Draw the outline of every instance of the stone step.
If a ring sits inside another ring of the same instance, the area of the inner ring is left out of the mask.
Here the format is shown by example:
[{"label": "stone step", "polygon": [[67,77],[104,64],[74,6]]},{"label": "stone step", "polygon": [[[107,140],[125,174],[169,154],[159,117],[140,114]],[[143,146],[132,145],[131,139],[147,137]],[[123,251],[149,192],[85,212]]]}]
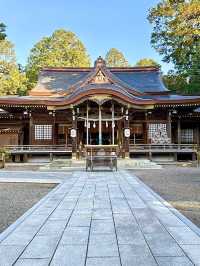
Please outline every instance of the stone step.
[{"label": "stone step", "polygon": [[[133,159],[129,158],[131,159],[118,159],[118,168],[125,169],[159,169],[163,168],[158,164],[147,159]],[[47,169],[54,170],[64,170],[69,168],[73,168],[77,169],[78,168],[82,169],[85,168],[85,160],[62,159],[61,159],[57,160],[55,160],[44,165],[40,167],[40,170],[49,170]]]}]

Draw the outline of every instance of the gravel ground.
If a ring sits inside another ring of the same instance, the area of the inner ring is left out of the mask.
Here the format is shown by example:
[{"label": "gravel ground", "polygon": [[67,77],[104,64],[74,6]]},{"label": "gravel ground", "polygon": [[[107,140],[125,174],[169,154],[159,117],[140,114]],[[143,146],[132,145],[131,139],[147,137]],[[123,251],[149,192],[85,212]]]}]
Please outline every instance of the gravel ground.
[{"label": "gravel ground", "polygon": [[160,170],[132,170],[131,172],[140,178],[143,182],[149,186],[155,191],[162,197],[198,226],[200,227],[200,168],[193,168],[177,167],[166,167]]},{"label": "gravel ground", "polygon": [[51,190],[57,185],[53,184],[43,184],[23,183],[0,183],[0,233],[3,231],[11,224],[15,221],[36,203]]}]

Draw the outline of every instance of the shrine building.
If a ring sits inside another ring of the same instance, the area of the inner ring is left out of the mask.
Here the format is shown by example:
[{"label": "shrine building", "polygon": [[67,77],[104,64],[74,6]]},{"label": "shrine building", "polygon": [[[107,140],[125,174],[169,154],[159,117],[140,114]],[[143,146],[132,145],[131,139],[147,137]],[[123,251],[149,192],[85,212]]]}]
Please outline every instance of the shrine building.
[{"label": "shrine building", "polygon": [[146,67],[127,67],[121,68],[107,67],[104,60],[100,57],[95,62],[94,67],[88,68],[45,68],[40,71],[37,84],[30,92],[28,96],[6,96],[0,97],[0,146],[9,147],[13,155],[20,154],[20,161],[26,154],[39,154],[48,153],[66,154],[70,157],[83,158],[85,145],[118,145],[118,155],[123,158],[130,157],[166,155],[171,154],[176,158],[182,158],[195,159],[195,151],[200,142],[200,96],[185,96],[172,94],[165,86],[162,80],[160,69],[152,66]]}]

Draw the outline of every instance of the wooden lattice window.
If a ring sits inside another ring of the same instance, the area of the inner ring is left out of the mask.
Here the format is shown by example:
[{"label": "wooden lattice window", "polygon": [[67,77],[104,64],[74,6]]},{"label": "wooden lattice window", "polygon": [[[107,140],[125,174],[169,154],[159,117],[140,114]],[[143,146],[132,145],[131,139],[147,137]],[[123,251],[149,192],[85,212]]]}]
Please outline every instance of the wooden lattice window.
[{"label": "wooden lattice window", "polygon": [[35,140],[51,140],[52,138],[52,125],[35,125]]},{"label": "wooden lattice window", "polygon": [[192,128],[188,128],[186,129],[181,129],[181,141],[182,143],[191,144],[193,143],[194,135],[193,129]]},{"label": "wooden lattice window", "polygon": [[150,140],[152,144],[169,144],[171,141],[169,137],[168,138],[167,128],[167,124],[163,123],[151,123],[153,124],[149,124],[149,128],[148,132],[149,140]]},{"label": "wooden lattice window", "polygon": [[152,139],[154,137],[155,133],[159,131],[160,130],[164,131],[162,132],[167,132],[167,124],[161,123],[151,123],[150,125],[149,123],[148,133],[149,139]]}]

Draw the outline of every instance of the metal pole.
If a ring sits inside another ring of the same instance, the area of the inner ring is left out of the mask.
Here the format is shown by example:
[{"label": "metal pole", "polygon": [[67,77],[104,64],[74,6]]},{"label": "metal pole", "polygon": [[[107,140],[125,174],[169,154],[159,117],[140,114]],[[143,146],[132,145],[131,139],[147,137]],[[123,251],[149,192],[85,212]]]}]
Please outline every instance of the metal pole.
[{"label": "metal pole", "polygon": [[88,129],[89,131],[88,126],[88,117],[89,119],[88,110],[88,103],[87,101],[87,105],[86,109],[87,107],[86,114],[86,142],[88,146],[89,142],[89,134]]},{"label": "metal pole", "polygon": [[115,140],[114,139],[115,136],[114,135],[115,131],[113,130],[115,129],[114,126],[114,105],[112,101],[112,144],[114,145]]},{"label": "metal pole", "polygon": [[103,144],[102,143],[102,126],[101,121],[102,123],[101,112],[101,107],[99,104],[99,145]]}]

